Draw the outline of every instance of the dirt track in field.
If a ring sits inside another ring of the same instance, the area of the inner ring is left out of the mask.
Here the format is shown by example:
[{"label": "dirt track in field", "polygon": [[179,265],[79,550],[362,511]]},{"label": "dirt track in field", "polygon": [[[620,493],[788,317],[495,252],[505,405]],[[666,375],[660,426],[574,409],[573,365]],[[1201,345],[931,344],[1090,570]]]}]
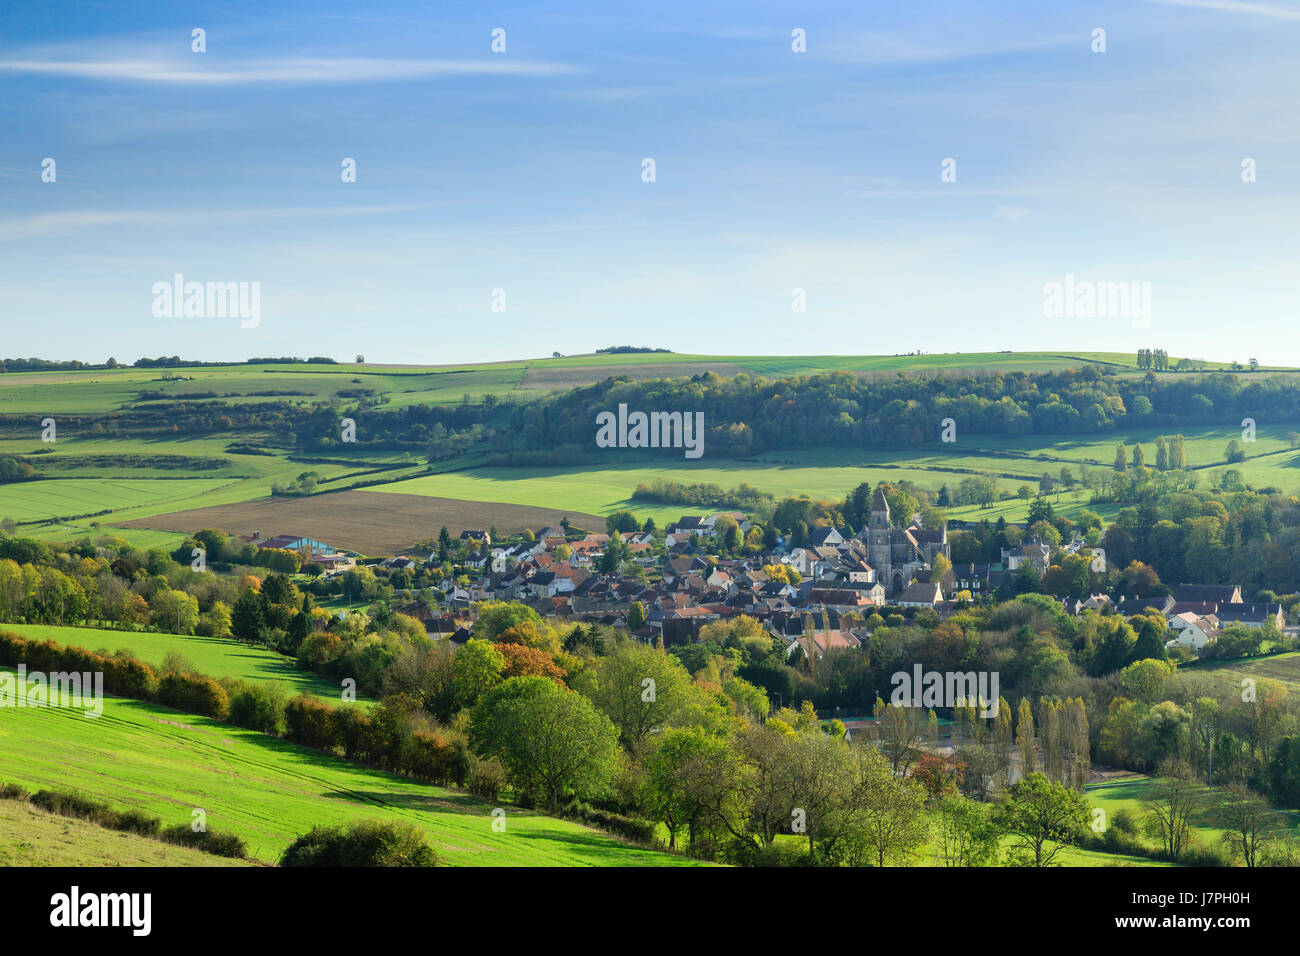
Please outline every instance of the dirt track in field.
[{"label": "dirt track in field", "polygon": [[191,533],[204,528],[218,528],[232,534],[249,535],[258,530],[265,537],[287,534],[310,537],[333,546],[372,556],[390,555],[412,547],[417,540],[435,539],[444,524],[454,538],[462,531],[495,527],[502,536],[528,528],[535,531],[549,525],[557,527],[566,514],[574,526],[594,531],[604,531],[604,519],[593,515],[529,506],[355,490],[297,498],[266,498],[242,503],[201,508],[121,522],[119,526]]}]

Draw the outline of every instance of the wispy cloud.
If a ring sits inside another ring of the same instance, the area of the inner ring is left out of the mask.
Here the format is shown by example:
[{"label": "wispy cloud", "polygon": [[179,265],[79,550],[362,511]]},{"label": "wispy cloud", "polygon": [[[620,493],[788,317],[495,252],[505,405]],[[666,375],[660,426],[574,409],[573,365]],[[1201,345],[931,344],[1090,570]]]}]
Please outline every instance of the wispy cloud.
[{"label": "wispy cloud", "polygon": [[1300,9],[1283,7],[1273,4],[1265,4],[1249,2],[1240,2],[1240,0],[1144,0],[1146,2],[1164,5],[1210,9],[1230,12],[1256,14],[1280,19],[1300,20]]},{"label": "wispy cloud", "polygon": [[362,206],[300,207],[201,210],[73,210],[45,213],[0,221],[0,240],[21,239],[86,230],[106,226],[187,226],[204,227],[247,223],[355,216],[373,216],[397,214],[421,210],[445,204],[436,202]]},{"label": "wispy cloud", "polygon": [[100,80],[187,85],[282,84],[331,84],[365,82],[390,82],[439,77],[529,76],[557,75],[580,72],[576,67],[553,62],[498,59],[462,60],[432,60],[357,58],[303,58],[253,61],[210,68],[197,62],[201,58],[195,57],[196,63],[141,59],[76,60],[42,59],[0,60],[0,70],[24,73]]}]

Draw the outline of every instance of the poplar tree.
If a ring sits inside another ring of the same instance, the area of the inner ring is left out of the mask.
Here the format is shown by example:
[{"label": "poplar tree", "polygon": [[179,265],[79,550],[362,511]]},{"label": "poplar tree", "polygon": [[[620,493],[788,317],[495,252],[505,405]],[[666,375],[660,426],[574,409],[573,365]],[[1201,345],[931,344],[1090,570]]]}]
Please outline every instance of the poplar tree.
[{"label": "poplar tree", "polygon": [[1042,743],[1044,772],[1049,779],[1055,782],[1062,782],[1062,758],[1060,709],[1056,701],[1040,701],[1039,716],[1039,735]]},{"label": "poplar tree", "polygon": [[1085,704],[1082,698],[1076,698],[1072,701],[1071,716],[1071,748],[1073,752],[1073,788],[1082,792],[1088,781],[1090,773],[1090,733]]},{"label": "poplar tree", "polygon": [[1009,782],[1010,773],[1011,753],[1014,743],[1013,717],[1009,703],[1005,698],[1000,697],[998,703],[998,713],[996,719],[995,731],[996,751],[998,756],[1001,774],[1004,780]]},{"label": "poplar tree", "polygon": [[1016,738],[1021,758],[1022,776],[1026,776],[1036,770],[1036,763],[1034,749],[1034,721],[1032,711],[1028,700],[1022,696],[1018,709],[1017,734]]},{"label": "poplar tree", "polygon": [[1172,440],[1170,454],[1170,467],[1176,469],[1182,469],[1186,467],[1185,448],[1185,438],[1180,434],[1176,434]]}]

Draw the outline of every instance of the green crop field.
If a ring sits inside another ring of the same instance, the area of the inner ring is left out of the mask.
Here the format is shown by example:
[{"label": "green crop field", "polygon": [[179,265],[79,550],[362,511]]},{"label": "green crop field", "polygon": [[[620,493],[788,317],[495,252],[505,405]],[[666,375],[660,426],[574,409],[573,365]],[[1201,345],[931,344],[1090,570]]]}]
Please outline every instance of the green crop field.
[{"label": "green crop field", "polygon": [[140,660],[155,667],[162,664],[167,654],[178,654],[203,675],[215,678],[227,677],[250,682],[280,684],[288,697],[304,692],[331,703],[338,703],[341,695],[340,686],[307,671],[298,670],[291,659],[266,648],[246,645],[233,640],[210,637],[61,626],[0,623],[0,630],[7,630],[35,640],[50,640],[66,646],[79,646],[92,651],[126,649]]},{"label": "green crop field", "polygon": [[20,522],[37,520],[60,516],[84,515],[111,509],[115,511],[144,508],[171,510],[172,504],[191,500],[230,485],[229,479],[191,478],[162,479],[146,478],[86,478],[82,479],[55,479],[6,484],[0,487],[0,516],[11,517]]},{"label": "green crop field", "polygon": [[134,834],[109,830],[88,821],[51,814],[28,804],[12,800],[0,800],[0,867],[71,866],[113,867],[117,866],[224,867],[257,865],[250,861],[225,858]]},{"label": "green crop field", "polygon": [[138,809],[163,818],[164,825],[190,821],[192,808],[203,808],[210,828],[244,837],[251,855],[263,862],[272,862],[295,837],[318,825],[333,825],[364,818],[401,819],[421,828],[447,865],[565,866],[570,865],[693,865],[693,860],[636,846],[599,831],[525,810],[508,809],[503,831],[493,829],[492,806],[462,793],[363,767],[265,735],[140,702],[108,698],[101,718],[89,719],[67,708],[6,708],[0,712],[0,781],[19,783],[30,790],[42,787],[75,788],[122,809]]}]

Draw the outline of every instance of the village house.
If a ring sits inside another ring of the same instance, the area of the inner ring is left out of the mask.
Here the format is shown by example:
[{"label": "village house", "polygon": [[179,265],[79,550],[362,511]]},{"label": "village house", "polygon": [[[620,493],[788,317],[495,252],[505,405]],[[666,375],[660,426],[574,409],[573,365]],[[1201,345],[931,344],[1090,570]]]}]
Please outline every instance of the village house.
[{"label": "village house", "polygon": [[808,603],[832,607],[841,612],[854,611],[862,611],[873,606],[875,602],[865,591],[849,589],[832,589],[814,588],[808,593]]},{"label": "village house", "polygon": [[1204,603],[1225,604],[1234,603],[1239,604],[1243,602],[1239,585],[1196,585],[1181,583],[1174,589],[1173,600],[1177,603]]},{"label": "village house", "polygon": [[701,520],[702,533],[706,534],[711,537],[715,535],[718,521],[725,516],[735,521],[742,536],[750,530],[751,524],[742,512],[734,511],[714,513]]},{"label": "village house", "polygon": [[1191,612],[1184,612],[1169,618],[1169,625],[1176,635],[1168,644],[1181,644],[1197,651],[1218,639],[1217,619],[1212,616],[1204,616]]},{"label": "village house", "polygon": [[1007,574],[1006,569],[1000,564],[978,563],[965,563],[953,566],[951,574],[955,591],[969,591],[973,599],[994,594],[1006,578]]},{"label": "village house", "polygon": [[792,661],[802,654],[807,659],[821,659],[828,650],[839,648],[859,648],[863,642],[852,630],[840,629],[815,631],[810,635],[801,635],[792,641],[786,651],[787,661]]},{"label": "village house", "polygon": [[936,582],[916,582],[911,585],[892,602],[901,607],[934,607],[943,602],[943,596],[941,586]]},{"label": "village house", "polygon": [[1280,629],[1284,626],[1285,620],[1281,604],[1249,603],[1234,602],[1218,605],[1215,615],[1221,628],[1234,624],[1252,628],[1262,628],[1271,623]]},{"label": "village house", "polygon": [[1050,547],[1038,537],[1034,537],[1018,548],[1002,549],[1002,563],[1008,571],[1014,571],[1023,564],[1027,563],[1033,566],[1038,572],[1040,577],[1045,573],[1050,564]]},{"label": "village house", "polygon": [[1162,614],[1166,614],[1173,608],[1175,603],[1172,596],[1164,595],[1154,595],[1143,598],[1137,596],[1127,597],[1122,593],[1114,604],[1116,612],[1127,618],[1136,615],[1144,613],[1152,608]]}]

